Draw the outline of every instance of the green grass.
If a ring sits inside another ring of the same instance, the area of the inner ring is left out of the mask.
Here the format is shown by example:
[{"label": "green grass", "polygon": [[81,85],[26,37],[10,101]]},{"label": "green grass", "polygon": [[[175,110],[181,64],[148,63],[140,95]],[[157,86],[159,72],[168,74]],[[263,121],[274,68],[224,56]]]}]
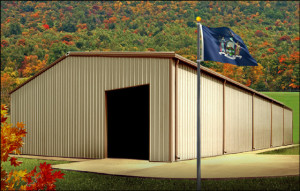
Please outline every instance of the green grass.
[{"label": "green grass", "polygon": [[262,153],[258,153],[261,154],[271,154],[286,155],[299,155],[300,147],[298,144],[297,146],[291,147],[290,148],[278,149],[271,151],[264,152]]},{"label": "green grass", "polygon": [[281,102],[287,106],[293,109],[293,142],[295,143],[299,143],[299,92],[260,92],[262,93]]},{"label": "green grass", "polygon": [[[15,157],[19,159],[17,160],[24,162],[19,166],[15,167],[10,165],[10,163],[9,161],[7,162],[1,163],[1,165],[5,170],[9,170],[9,171],[13,169],[14,170],[23,170],[27,169],[27,173],[28,172],[34,169],[34,167],[39,165],[41,163],[47,162],[47,164],[51,164],[53,165],[60,164],[71,163],[68,161],[64,161],[46,160],[32,159],[22,158],[18,158],[17,156]],[[8,161],[9,159],[10,159],[9,157]]]},{"label": "green grass", "polygon": [[11,119],[10,115],[5,116],[7,117],[6,121],[8,125],[9,124],[11,123]]},{"label": "green grass", "polygon": [[[142,178],[128,177],[105,175],[90,173],[71,171],[61,170],[61,172],[65,173],[64,179],[56,181],[57,190],[195,190],[196,186],[196,181],[187,179],[162,179]],[[224,179],[214,180],[206,179],[201,181],[202,185],[202,190],[299,190],[299,176],[286,176],[284,177],[259,178],[243,179],[245,178],[234,179]],[[19,160],[24,162],[18,167],[11,167],[7,162],[2,164],[5,170],[9,171],[12,169],[17,169],[22,170],[26,169],[29,171],[45,161],[50,164],[56,164],[69,163],[62,161],[40,160],[34,159],[25,159],[19,158]]]}]

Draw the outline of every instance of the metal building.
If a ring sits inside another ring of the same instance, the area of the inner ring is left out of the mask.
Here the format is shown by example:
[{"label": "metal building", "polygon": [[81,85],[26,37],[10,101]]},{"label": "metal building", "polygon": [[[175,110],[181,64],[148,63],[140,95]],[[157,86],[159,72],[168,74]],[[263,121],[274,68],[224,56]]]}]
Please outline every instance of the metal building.
[{"label": "metal building", "polygon": [[[172,52],[69,52],[11,92],[11,117],[12,123],[25,122],[28,133],[21,154],[85,158],[124,158],[145,159],[151,161],[171,161],[191,159],[196,158],[196,90],[197,84],[196,63]],[[201,132],[201,152],[203,157],[215,156],[230,153],[235,153],[292,144],[292,110],[281,103],[241,84],[202,66],[201,71]]]}]

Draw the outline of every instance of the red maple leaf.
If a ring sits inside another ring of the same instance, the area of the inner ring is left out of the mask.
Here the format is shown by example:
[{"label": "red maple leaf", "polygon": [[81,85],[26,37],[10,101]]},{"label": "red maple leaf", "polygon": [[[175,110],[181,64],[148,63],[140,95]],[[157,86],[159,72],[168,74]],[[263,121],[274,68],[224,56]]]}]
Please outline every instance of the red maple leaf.
[{"label": "red maple leaf", "polygon": [[36,168],[29,173],[28,173],[26,177],[25,177],[28,184],[27,185],[26,189],[29,190],[45,190],[43,189],[50,190],[55,190],[55,185],[56,179],[63,179],[64,174],[59,171],[55,171],[53,174],[51,173],[53,170],[51,166],[51,164],[46,164],[46,162],[42,163],[41,163],[39,167],[41,171],[36,174]]},{"label": "red maple leaf", "polygon": [[59,179],[65,179],[62,177],[66,174],[62,173],[60,172],[62,171],[55,171],[53,174],[53,176],[56,180],[56,178]]},{"label": "red maple leaf", "polygon": [[15,166],[15,167],[20,165],[22,162],[21,161],[17,161],[17,158],[13,157],[12,156],[10,160],[9,160],[11,163],[11,165]]},{"label": "red maple leaf", "polygon": [[33,182],[32,178],[36,172],[36,166],[32,171],[27,174],[26,174],[25,178],[27,182],[27,184],[29,184]]}]

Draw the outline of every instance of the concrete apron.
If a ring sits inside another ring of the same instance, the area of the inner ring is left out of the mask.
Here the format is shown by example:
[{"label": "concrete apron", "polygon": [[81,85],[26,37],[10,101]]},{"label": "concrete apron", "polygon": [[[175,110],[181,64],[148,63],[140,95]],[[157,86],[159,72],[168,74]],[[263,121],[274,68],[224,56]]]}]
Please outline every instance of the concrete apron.
[{"label": "concrete apron", "polygon": [[[250,177],[286,176],[289,175],[299,175],[299,155],[267,155],[257,154],[255,153],[282,148],[286,148],[291,146],[283,146],[285,147],[280,147],[262,150],[258,151],[224,155],[220,156],[205,158],[201,158],[201,174],[202,178],[227,178]],[[90,160],[65,164],[53,165],[53,168],[89,172],[105,174],[141,177],[164,178],[188,178],[192,179],[196,178],[196,160],[191,160],[175,162],[151,162],[143,160],[123,159],[117,159],[110,158],[106,159],[100,159]]]}]

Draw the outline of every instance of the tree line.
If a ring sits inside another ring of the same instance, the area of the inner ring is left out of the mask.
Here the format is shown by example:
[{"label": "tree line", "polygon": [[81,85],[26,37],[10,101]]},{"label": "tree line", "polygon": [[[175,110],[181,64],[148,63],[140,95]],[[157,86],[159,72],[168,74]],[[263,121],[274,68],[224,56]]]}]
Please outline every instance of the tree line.
[{"label": "tree line", "polygon": [[256,90],[261,91],[292,91],[299,90],[299,2],[295,1],[234,1],[230,2],[192,1],[104,1],[94,2],[82,1],[78,2],[70,1],[1,1],[1,102],[9,105],[8,92],[69,51],[173,51],[189,59],[196,61],[197,44],[195,16],[201,16],[203,25],[211,27],[229,27],[243,39],[249,50],[258,63],[258,67],[237,67],[232,65],[205,61],[205,66]]}]

